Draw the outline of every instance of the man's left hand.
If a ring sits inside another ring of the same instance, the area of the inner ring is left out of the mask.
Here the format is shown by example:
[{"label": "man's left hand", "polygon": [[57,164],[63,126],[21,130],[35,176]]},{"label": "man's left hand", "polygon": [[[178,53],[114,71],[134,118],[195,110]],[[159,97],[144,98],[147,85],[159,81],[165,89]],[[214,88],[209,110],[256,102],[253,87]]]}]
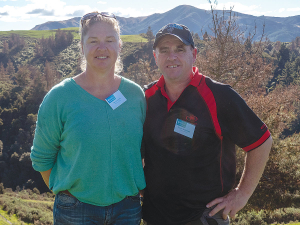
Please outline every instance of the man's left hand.
[{"label": "man's left hand", "polygon": [[243,208],[246,204],[250,196],[245,195],[240,189],[236,188],[223,197],[222,197],[215,199],[207,204],[207,208],[209,208],[215,205],[217,206],[209,213],[209,217],[214,215],[221,210],[224,209],[223,214],[223,219],[226,220],[228,215],[232,218],[234,219],[237,212]]}]

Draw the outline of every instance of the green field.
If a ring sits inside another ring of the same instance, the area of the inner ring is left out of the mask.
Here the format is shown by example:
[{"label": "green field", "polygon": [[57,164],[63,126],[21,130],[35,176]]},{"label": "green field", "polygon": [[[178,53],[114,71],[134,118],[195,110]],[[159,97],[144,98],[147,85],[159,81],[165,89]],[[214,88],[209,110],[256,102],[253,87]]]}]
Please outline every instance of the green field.
[{"label": "green field", "polygon": [[[17,34],[22,37],[31,38],[43,38],[41,37],[47,38],[50,36],[54,36],[56,31],[57,30],[14,30],[10,31],[0,31],[0,38],[4,37],[8,37],[12,34]],[[121,35],[121,38],[123,42],[147,42],[147,39],[144,38],[139,35]],[[70,27],[72,28],[64,28],[60,30],[62,30],[71,31],[73,35],[75,40],[80,38],[79,37],[78,31],[80,29],[76,27]]]}]

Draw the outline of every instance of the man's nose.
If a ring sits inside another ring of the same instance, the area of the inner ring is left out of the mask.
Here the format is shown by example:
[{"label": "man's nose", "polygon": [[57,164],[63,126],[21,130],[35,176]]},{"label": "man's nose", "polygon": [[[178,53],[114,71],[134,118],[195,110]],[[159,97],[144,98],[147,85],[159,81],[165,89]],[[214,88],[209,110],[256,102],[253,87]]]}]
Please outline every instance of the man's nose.
[{"label": "man's nose", "polygon": [[171,61],[177,59],[177,54],[174,52],[170,52],[168,58],[166,59]]}]

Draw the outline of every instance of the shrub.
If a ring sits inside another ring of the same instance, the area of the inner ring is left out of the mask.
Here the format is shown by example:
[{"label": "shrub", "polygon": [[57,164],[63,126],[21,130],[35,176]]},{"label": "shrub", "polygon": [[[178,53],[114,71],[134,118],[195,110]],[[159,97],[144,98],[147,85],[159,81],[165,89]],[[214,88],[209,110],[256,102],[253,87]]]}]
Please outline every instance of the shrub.
[{"label": "shrub", "polygon": [[4,188],[3,183],[0,183],[0,194],[4,194],[5,193],[5,189]]},{"label": "shrub", "polygon": [[34,188],[33,189],[33,193],[38,194],[40,194],[40,192],[36,187]]}]

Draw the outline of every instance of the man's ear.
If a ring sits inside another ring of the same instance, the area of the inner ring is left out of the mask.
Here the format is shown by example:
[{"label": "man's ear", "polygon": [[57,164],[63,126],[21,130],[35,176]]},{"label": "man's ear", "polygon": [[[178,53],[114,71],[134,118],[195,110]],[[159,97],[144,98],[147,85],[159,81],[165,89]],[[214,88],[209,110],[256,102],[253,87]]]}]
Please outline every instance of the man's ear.
[{"label": "man's ear", "polygon": [[192,52],[193,52],[193,63],[194,63],[197,57],[197,48],[195,47]]},{"label": "man's ear", "polygon": [[157,51],[153,50],[153,55],[155,59],[156,65],[157,63],[157,57],[156,52]]}]

